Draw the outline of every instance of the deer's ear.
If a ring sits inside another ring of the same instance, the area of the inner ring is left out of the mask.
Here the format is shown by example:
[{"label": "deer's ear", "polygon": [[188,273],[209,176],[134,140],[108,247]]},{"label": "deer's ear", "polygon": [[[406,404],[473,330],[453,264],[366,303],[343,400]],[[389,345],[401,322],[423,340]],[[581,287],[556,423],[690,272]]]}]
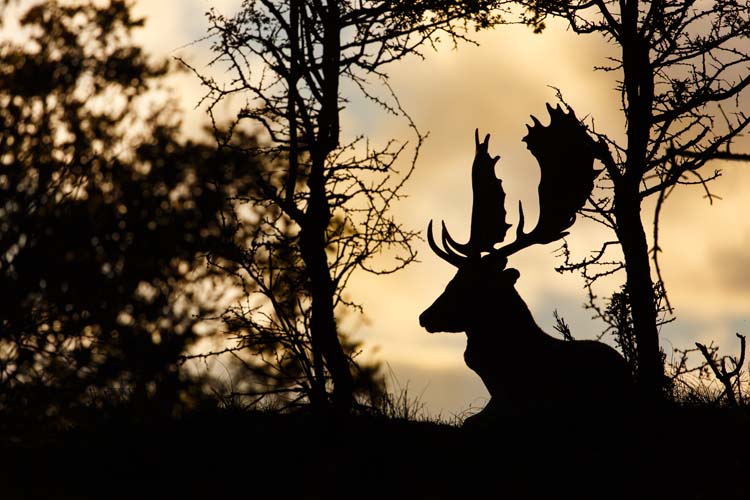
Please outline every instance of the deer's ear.
[{"label": "deer's ear", "polygon": [[515,284],[518,279],[520,276],[520,272],[514,268],[510,268],[503,271],[503,275],[504,279],[508,280],[511,284]]}]

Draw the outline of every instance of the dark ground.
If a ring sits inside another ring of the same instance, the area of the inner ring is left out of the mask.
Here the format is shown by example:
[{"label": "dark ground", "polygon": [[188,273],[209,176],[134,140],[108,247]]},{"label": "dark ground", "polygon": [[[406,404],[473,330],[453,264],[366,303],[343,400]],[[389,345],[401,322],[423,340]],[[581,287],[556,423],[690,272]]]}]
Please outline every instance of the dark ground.
[{"label": "dark ground", "polygon": [[495,431],[467,431],[450,426],[370,417],[316,419],[308,415],[279,415],[217,410],[183,418],[146,421],[119,416],[96,417],[67,431],[43,431],[18,423],[3,422],[0,455],[0,499],[82,499],[199,498],[208,500],[230,498],[510,498],[750,499],[750,417],[746,411],[684,409],[640,419],[642,423],[604,422],[573,425],[549,420],[508,420],[499,423]]}]

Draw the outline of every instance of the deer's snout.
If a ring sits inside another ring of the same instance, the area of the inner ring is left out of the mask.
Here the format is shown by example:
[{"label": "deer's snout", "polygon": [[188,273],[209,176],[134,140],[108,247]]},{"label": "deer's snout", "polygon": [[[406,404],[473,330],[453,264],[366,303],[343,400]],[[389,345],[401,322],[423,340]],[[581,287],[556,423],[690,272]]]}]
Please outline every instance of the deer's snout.
[{"label": "deer's snout", "polygon": [[426,329],[429,333],[442,332],[461,332],[465,331],[465,323],[463,315],[455,310],[455,305],[441,297],[433,304],[420,314],[419,319],[420,326]]},{"label": "deer's snout", "polygon": [[434,327],[434,321],[431,321],[431,316],[430,312],[431,308],[429,308],[421,313],[419,317],[419,322],[420,326],[426,329],[429,333],[433,333],[437,331]]}]

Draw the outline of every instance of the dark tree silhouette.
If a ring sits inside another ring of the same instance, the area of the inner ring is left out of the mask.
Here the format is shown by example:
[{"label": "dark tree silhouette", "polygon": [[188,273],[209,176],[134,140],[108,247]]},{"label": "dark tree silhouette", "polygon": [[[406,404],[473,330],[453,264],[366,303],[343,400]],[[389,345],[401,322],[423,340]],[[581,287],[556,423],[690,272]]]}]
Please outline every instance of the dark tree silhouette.
[{"label": "dark tree silhouette", "polygon": [[178,369],[179,356],[198,338],[194,327],[197,314],[203,312],[197,288],[189,285],[201,276],[199,261],[207,241],[220,235],[221,188],[241,177],[229,167],[217,177],[214,170],[216,162],[233,163],[227,154],[217,158],[215,147],[178,141],[178,121],[169,105],[153,106],[151,116],[136,113],[169,70],[165,62],[151,62],[131,40],[131,32],[143,22],[130,16],[131,2],[113,0],[107,3],[67,5],[48,0],[30,7],[20,20],[27,40],[21,44],[4,41],[0,47],[0,371],[0,407],[40,415],[59,415],[81,405],[114,403],[157,404],[169,411],[176,405],[185,382]]},{"label": "dark tree silhouette", "polygon": [[[326,383],[326,375],[316,373],[313,366],[312,342],[309,326],[309,309],[306,305],[304,267],[295,248],[296,236],[293,222],[271,202],[265,199],[260,179],[270,174],[274,164],[258,160],[253,156],[231,148],[232,153],[243,155],[244,179],[239,183],[235,172],[224,172],[233,179],[231,190],[226,191],[221,214],[221,238],[212,240],[207,260],[217,275],[231,280],[222,282],[227,294],[237,297],[216,319],[221,320],[225,335],[216,337],[216,350],[200,350],[185,356],[184,360],[215,361],[228,370],[229,384],[214,380],[213,391],[227,404],[249,408],[266,407],[285,409],[315,400],[315,388]],[[378,374],[379,364],[357,363],[354,375],[354,392],[366,401],[376,400],[385,388]],[[342,347],[347,357],[355,357],[360,346],[340,334]],[[246,148],[255,142],[254,138],[235,131],[236,140]]]},{"label": "dark tree silhouette", "polygon": [[[353,271],[357,269],[378,273],[395,272],[415,259],[410,243],[416,235],[395,223],[389,211],[414,167],[414,160],[400,174],[393,169],[406,144],[391,141],[380,149],[373,149],[362,136],[345,145],[340,140],[340,112],[346,101],[341,91],[342,81],[349,81],[393,115],[406,116],[394,94],[384,97],[368,85],[374,82],[389,90],[383,67],[432,44],[441,33],[457,40],[473,20],[483,27],[493,23],[486,7],[497,2],[437,1],[400,2],[382,1],[263,1],[245,4],[232,19],[211,11],[209,18],[217,63],[227,64],[233,76],[227,84],[203,76],[211,108],[229,96],[242,94],[247,100],[229,131],[248,123],[259,126],[268,140],[259,146],[243,144],[230,134],[216,133],[220,145],[262,155],[275,166],[257,178],[261,197],[246,201],[263,207],[269,217],[261,218],[263,237],[275,237],[297,269],[289,275],[298,294],[294,307],[280,299],[267,273],[248,272],[247,278],[265,299],[265,327],[254,320],[252,335],[272,335],[278,331],[302,341],[306,353],[297,355],[308,374],[307,395],[314,404],[324,404],[331,400],[339,408],[351,407],[354,382],[350,360],[342,346],[336,314],[352,303],[342,294]],[[387,251],[396,257],[391,267],[372,268],[372,256]],[[422,137],[409,119],[416,136],[415,152],[420,148]],[[279,227],[289,232],[282,236]]]},{"label": "dark tree silhouette", "polygon": [[[677,186],[698,184],[703,186],[710,201],[709,181],[721,175],[719,170],[705,171],[710,161],[717,158],[740,159],[746,157],[731,151],[730,145],[750,124],[741,99],[750,84],[747,68],[750,61],[750,45],[746,44],[750,29],[750,6],[745,2],[723,1],[698,2],[685,0],[667,2],[634,0],[614,1],[560,1],[533,0],[515,2],[527,8],[525,20],[541,31],[548,16],[562,18],[575,33],[600,35],[618,49],[610,65],[598,69],[617,73],[626,127],[623,142],[590,127],[599,140],[598,157],[606,167],[600,188],[582,213],[613,230],[617,240],[605,242],[593,257],[577,261],[568,254],[562,271],[581,270],[590,291],[597,278],[624,270],[626,274],[625,296],[635,338],[638,379],[645,395],[652,399],[661,399],[665,378],[658,331],[660,320],[658,298],[663,293],[663,282],[659,267],[659,216],[666,200]],[[643,202],[651,197],[657,197],[653,225],[653,247],[649,249],[642,214]],[[622,259],[612,252],[621,248]]]}]

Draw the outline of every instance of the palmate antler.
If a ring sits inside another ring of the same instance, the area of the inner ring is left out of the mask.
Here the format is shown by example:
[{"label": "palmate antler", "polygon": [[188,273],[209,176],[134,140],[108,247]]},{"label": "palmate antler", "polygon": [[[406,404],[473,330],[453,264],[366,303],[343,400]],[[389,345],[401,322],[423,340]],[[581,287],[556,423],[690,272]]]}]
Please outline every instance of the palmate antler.
[{"label": "palmate antler", "polygon": [[478,130],[475,130],[475,156],[472,168],[472,181],[473,199],[470,238],[467,244],[458,243],[451,237],[443,222],[442,231],[442,242],[447,251],[437,251],[432,235],[432,221],[428,228],[428,239],[434,251],[443,258],[456,265],[468,256],[479,256],[481,252],[493,248],[496,243],[502,242],[510,226],[505,220],[506,214],[504,206],[505,195],[502,185],[502,181],[495,176],[494,168],[501,156],[491,157],[488,151],[490,135],[486,135],[484,139],[480,144]]},{"label": "palmate antler", "polygon": [[528,134],[523,140],[539,164],[541,171],[539,190],[540,215],[536,227],[530,232],[525,234],[523,208],[519,201],[519,221],[516,231],[516,239],[511,243],[495,249],[495,244],[503,242],[509,226],[505,220],[506,213],[503,206],[505,197],[501,182],[494,174],[494,167],[500,157],[491,157],[488,152],[489,134],[481,144],[475,130],[476,151],[472,171],[473,202],[470,240],[465,244],[459,244],[452,239],[443,222],[441,237],[443,248],[437,246],[432,233],[432,220],[428,227],[428,241],[433,251],[443,259],[458,267],[468,259],[479,258],[483,253],[505,258],[530,245],[550,243],[565,236],[575,221],[576,212],[582,208],[593,189],[593,183],[599,171],[594,170],[594,143],[571,109],[566,113],[558,106],[554,109],[547,103],[547,109],[551,118],[550,125],[544,126],[532,115],[533,126],[527,126]]}]

